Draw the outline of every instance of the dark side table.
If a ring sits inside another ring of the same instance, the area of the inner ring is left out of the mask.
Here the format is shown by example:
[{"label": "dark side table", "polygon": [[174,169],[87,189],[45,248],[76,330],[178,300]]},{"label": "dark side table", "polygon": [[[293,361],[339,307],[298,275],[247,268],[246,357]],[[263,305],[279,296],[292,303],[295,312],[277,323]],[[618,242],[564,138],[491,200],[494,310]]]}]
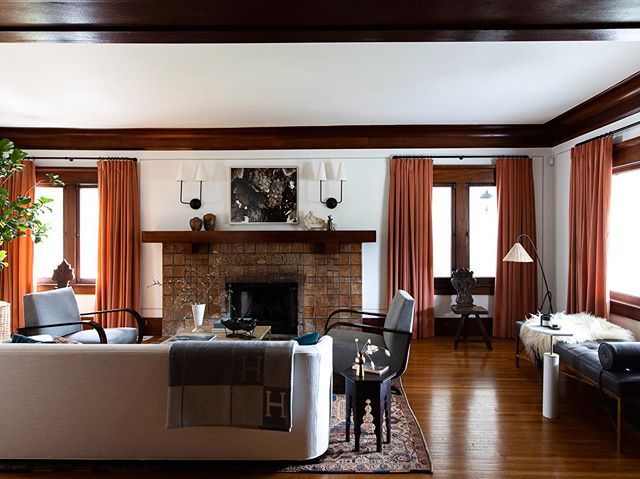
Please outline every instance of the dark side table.
[{"label": "dark side table", "polygon": [[[473,305],[459,305],[455,303],[451,305],[451,309],[454,314],[460,315],[460,317],[454,341],[454,345],[453,350],[457,349],[458,343],[471,342],[484,342],[488,350],[493,350],[491,342],[487,334],[481,319],[480,315],[488,315],[487,309],[481,306]],[[471,315],[474,316],[478,324],[482,335],[482,339],[468,339],[468,320]]]},{"label": "dark side table", "polygon": [[386,439],[385,443],[389,443],[391,439],[391,381],[395,374],[387,373],[380,375],[366,372],[364,378],[357,377],[355,370],[350,368],[342,371],[341,375],[345,378],[346,418],[346,441],[350,442],[351,414],[353,413],[355,440],[355,452],[360,452],[360,442],[361,428],[367,402],[371,408],[376,438],[376,448],[379,453],[382,449],[382,422],[386,415]]}]

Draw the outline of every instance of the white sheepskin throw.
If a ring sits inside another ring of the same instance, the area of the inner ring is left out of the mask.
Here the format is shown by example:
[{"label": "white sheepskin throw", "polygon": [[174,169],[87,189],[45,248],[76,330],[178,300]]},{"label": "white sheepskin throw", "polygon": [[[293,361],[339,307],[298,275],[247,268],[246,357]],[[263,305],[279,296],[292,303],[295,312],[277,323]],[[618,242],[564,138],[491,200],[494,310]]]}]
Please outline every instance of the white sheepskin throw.
[{"label": "white sheepskin throw", "polygon": [[[552,323],[561,325],[561,332],[571,332],[574,336],[554,336],[554,342],[563,342],[572,344],[600,340],[635,341],[632,332],[610,322],[603,318],[593,316],[587,313],[567,314],[560,312],[552,315]],[[522,341],[527,355],[532,358],[542,357],[544,352],[549,352],[550,344],[550,339],[548,335],[536,332],[527,327],[527,325],[540,325],[540,314],[531,316],[524,324],[520,332],[520,337]]]}]

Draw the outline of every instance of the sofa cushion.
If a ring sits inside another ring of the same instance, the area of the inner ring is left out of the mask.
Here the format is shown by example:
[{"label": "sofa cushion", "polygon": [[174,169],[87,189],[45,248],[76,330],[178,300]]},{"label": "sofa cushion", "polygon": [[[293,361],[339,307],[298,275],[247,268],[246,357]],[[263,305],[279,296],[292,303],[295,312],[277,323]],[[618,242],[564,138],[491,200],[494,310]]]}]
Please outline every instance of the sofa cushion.
[{"label": "sofa cushion", "polygon": [[598,350],[600,343],[592,341],[582,343],[575,344],[559,343],[554,344],[554,352],[560,356],[560,362],[567,365],[596,384],[600,384],[602,388],[620,397],[626,397],[640,394],[640,373],[636,372],[622,371],[603,371],[598,354]]},{"label": "sofa cushion", "polygon": [[[131,344],[136,343],[138,333],[136,328],[104,328],[108,344]],[[98,334],[95,329],[90,329],[68,335],[66,338],[86,344],[99,344],[100,340]]]},{"label": "sofa cushion", "polygon": [[610,371],[623,371],[625,370],[640,371],[640,342],[606,342],[600,344],[598,351],[599,358],[603,369]]},{"label": "sofa cushion", "polygon": [[44,328],[45,325],[75,322],[79,323],[81,318],[76,299],[72,289],[70,288],[62,288],[49,291],[23,295],[24,315],[25,326],[29,327],[38,326],[43,326],[42,329],[29,330],[33,334],[54,334],[60,336],[66,336],[73,333],[81,331],[82,327],[80,324],[76,324],[67,326]]}]

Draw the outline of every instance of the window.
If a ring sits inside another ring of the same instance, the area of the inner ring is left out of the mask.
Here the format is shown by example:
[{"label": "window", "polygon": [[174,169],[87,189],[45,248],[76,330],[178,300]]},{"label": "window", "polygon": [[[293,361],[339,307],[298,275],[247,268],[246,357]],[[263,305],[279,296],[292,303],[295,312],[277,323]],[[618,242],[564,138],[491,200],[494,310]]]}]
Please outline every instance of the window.
[{"label": "window", "polygon": [[468,267],[473,271],[478,283],[476,294],[493,294],[497,248],[497,193],[495,185],[495,168],[491,166],[461,166],[435,165],[434,170],[434,182],[432,206],[434,268],[436,294],[456,294],[450,283],[451,271],[459,267]]},{"label": "window", "polygon": [[610,210],[609,239],[607,258],[608,274],[608,282],[611,293],[611,312],[640,320],[640,282],[637,278],[637,265],[640,265],[640,252],[637,247],[637,239],[640,235],[640,224],[637,220],[637,206],[640,202],[640,146],[636,138],[615,146],[614,151],[614,164]]},{"label": "window", "polygon": [[[93,168],[37,168],[38,187],[36,189],[36,197],[44,196],[55,200],[49,204],[51,211],[43,214],[43,220],[49,224],[48,236],[40,243],[35,245],[34,254],[34,276],[37,282],[39,291],[50,289],[54,286],[52,275],[55,269],[65,258],[75,270],[74,289],[86,294],[94,294],[97,271],[98,205],[97,170]],[[64,187],[52,186],[47,183],[46,173],[56,173],[64,183]]]}]

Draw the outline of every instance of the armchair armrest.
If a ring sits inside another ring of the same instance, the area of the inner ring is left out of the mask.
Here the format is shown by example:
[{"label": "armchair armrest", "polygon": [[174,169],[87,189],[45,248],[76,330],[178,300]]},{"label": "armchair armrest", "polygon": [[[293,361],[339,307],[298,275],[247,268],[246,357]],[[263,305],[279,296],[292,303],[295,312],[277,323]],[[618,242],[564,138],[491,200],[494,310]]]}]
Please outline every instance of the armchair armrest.
[{"label": "armchair armrest", "polygon": [[333,316],[340,313],[344,313],[361,314],[374,317],[382,317],[382,318],[386,317],[386,313],[370,312],[354,309],[345,308],[341,308],[334,311],[329,315],[325,323],[324,330],[325,328],[325,334]]},{"label": "armchair armrest", "polygon": [[51,324],[35,326],[30,326],[17,328],[18,333],[22,334],[22,333],[30,330],[39,329],[44,329],[62,326],[79,325],[87,325],[95,329],[99,337],[101,344],[107,344],[107,338],[103,328],[95,322],[90,320],[82,320],[80,321],[70,322]]},{"label": "armchair armrest", "polygon": [[143,336],[143,328],[144,322],[140,314],[136,311],[132,309],[128,308],[122,308],[118,309],[115,309],[99,311],[83,313],[81,313],[81,316],[90,316],[104,314],[116,313],[121,312],[125,312],[133,316],[136,322],[138,333],[136,343],[139,344],[142,342]]},{"label": "armchair armrest", "polygon": [[326,329],[325,330],[325,335],[331,330],[335,328],[340,326],[355,327],[363,330],[364,331],[373,331],[382,333],[385,332],[410,336],[413,336],[411,332],[396,329],[364,324],[359,323],[343,322],[336,322]]}]

